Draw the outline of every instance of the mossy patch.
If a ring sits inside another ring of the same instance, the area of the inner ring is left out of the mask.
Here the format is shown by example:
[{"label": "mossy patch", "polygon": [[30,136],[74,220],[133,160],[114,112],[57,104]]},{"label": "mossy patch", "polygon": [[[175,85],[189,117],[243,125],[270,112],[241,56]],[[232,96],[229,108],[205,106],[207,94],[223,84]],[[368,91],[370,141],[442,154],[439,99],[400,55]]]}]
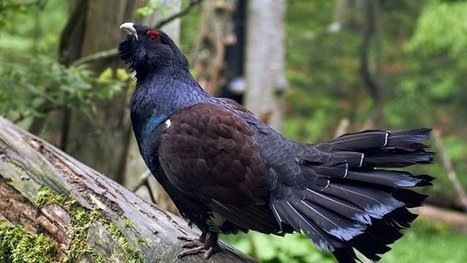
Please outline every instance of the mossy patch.
[{"label": "mossy patch", "polygon": [[[120,246],[124,251],[125,252],[126,262],[136,263],[140,263],[144,262],[144,261],[141,256],[137,249],[136,249],[128,242],[123,234],[115,223],[110,223],[107,227],[107,229],[112,235],[116,237],[118,242]],[[128,219],[125,217],[123,220],[125,227],[132,227],[132,222]]]},{"label": "mossy patch", "polygon": [[[48,205],[56,204],[62,206],[65,210],[69,211],[71,224],[69,232],[71,240],[69,248],[62,262],[76,262],[84,259],[85,261],[89,260],[93,262],[101,263],[106,262],[107,257],[100,254],[90,245],[89,238],[95,238],[91,235],[94,228],[104,225],[109,234],[116,240],[125,258],[125,262],[139,263],[143,261],[139,251],[129,242],[120,230],[119,226],[126,228],[133,228],[133,222],[125,217],[116,224],[105,218],[101,211],[96,209],[90,210],[81,206],[77,201],[65,196],[61,196],[45,186],[41,186],[34,200],[34,205],[39,208]],[[138,240],[138,244],[143,244],[145,240]],[[46,261],[30,261],[33,262],[48,262]],[[0,263],[7,262],[11,262],[0,260]]]},{"label": "mossy patch", "polygon": [[37,194],[34,199],[34,205],[37,207],[41,207],[46,205],[57,204],[61,204],[65,202],[65,198],[62,196],[56,193],[50,189],[42,185],[39,189]]},{"label": "mossy patch", "polygon": [[98,219],[97,214],[80,206],[73,202],[70,209],[71,213],[71,228],[70,232],[71,242],[70,247],[66,256],[62,262],[74,262],[79,261],[80,258],[90,256],[94,262],[99,263],[103,263],[106,261],[92,248],[91,248],[87,242],[88,232],[89,228],[91,228]]},{"label": "mossy patch", "polygon": [[21,262],[28,263],[34,263],[53,262],[55,253],[56,252],[54,242],[51,238],[42,234],[32,234],[25,230],[22,225],[8,224],[4,222],[0,222],[0,262],[8,262],[17,263]]},{"label": "mossy patch", "polygon": [[[99,254],[90,246],[88,241],[89,233],[92,227],[96,226],[96,223],[100,223],[106,226],[106,230],[115,238],[125,255],[125,262],[134,263],[140,263],[144,262],[138,250],[133,247],[127,240],[116,224],[104,219],[102,213],[97,210],[89,210],[80,206],[73,202],[71,210],[72,212],[71,222],[72,226],[70,234],[71,236],[71,244],[67,255],[64,260],[64,262],[74,262],[84,257],[91,257],[95,263],[107,262],[103,257]],[[123,223],[125,227],[134,227],[131,221],[125,217]]]},{"label": "mossy patch", "polygon": [[99,218],[100,213],[96,211],[91,211],[79,205],[79,203],[71,198],[62,196],[56,193],[47,187],[41,185],[34,200],[34,205],[39,208],[48,205],[56,204],[63,207],[70,212],[71,225],[70,232],[71,243],[63,262],[76,262],[83,258],[91,258],[93,262],[101,263],[105,262],[101,255],[100,255],[92,248],[91,248],[87,242],[88,235],[88,231]]}]

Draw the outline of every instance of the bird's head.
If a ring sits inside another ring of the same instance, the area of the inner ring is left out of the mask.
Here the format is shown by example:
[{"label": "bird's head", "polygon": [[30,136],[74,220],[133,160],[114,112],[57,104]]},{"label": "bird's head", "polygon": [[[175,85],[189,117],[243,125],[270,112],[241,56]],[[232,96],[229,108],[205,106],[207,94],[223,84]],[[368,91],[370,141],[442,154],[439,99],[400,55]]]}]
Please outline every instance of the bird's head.
[{"label": "bird's head", "polygon": [[131,69],[136,71],[137,79],[139,79],[145,76],[150,72],[164,71],[173,68],[180,69],[188,71],[188,63],[186,58],[168,35],[161,30],[129,22],[121,24],[120,28],[128,34],[119,44],[118,50],[121,60],[128,64]]}]

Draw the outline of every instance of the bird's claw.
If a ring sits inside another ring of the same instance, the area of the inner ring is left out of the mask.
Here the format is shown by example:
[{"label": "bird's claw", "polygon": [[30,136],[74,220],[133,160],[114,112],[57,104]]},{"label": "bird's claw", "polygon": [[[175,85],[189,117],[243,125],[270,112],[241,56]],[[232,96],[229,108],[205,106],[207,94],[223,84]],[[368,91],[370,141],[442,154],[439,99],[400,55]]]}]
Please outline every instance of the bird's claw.
[{"label": "bird's claw", "polygon": [[181,246],[184,248],[193,248],[197,247],[204,246],[204,243],[205,239],[203,235],[198,238],[192,236],[186,235],[181,235],[177,237],[178,239],[187,242]]},{"label": "bird's claw", "polygon": [[214,254],[220,250],[220,249],[217,243],[217,234],[214,238],[208,237],[204,234],[197,238],[185,235],[178,236],[178,240],[188,241],[181,246],[185,249],[178,256],[178,258],[182,258],[189,255],[199,254],[204,252],[204,259],[206,260],[210,258]]},{"label": "bird's claw", "polygon": [[200,239],[192,236],[186,235],[180,235],[176,238],[183,241],[187,241],[191,242],[197,240],[198,240]]},{"label": "bird's claw", "polygon": [[[182,258],[189,255],[193,255],[198,254],[204,252],[204,259],[207,260],[214,254],[218,251],[219,251],[219,249],[215,247],[207,247],[203,244],[200,246],[194,247],[184,250],[180,253],[179,252],[178,258]],[[186,247],[184,246],[183,246],[184,248]]]}]

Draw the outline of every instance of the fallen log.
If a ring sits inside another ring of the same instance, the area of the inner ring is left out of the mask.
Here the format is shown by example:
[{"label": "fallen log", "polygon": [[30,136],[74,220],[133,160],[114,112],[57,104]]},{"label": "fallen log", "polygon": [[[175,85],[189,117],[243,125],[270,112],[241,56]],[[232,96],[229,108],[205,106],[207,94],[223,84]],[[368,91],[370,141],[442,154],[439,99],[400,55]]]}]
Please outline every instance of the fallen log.
[{"label": "fallen log", "polygon": [[[182,250],[183,241],[177,238],[182,235],[199,236],[199,231],[187,227],[187,223],[181,218],[159,209],[154,205],[143,200],[125,188],[88,167],[51,145],[19,128],[7,120],[0,117],[0,262],[10,262],[14,259],[20,262],[32,257],[37,260],[31,262],[118,262],[178,262],[177,256]],[[208,262],[252,262],[252,259],[221,243],[223,250],[210,258]],[[182,262],[205,262],[202,255],[184,257]]]},{"label": "fallen log", "polygon": [[430,220],[436,220],[441,221],[454,227],[460,230],[465,233],[467,233],[467,214],[462,212],[446,209],[441,207],[437,207],[429,205],[423,205],[425,206],[414,208],[412,209],[414,213],[418,214],[420,217],[429,219]]}]

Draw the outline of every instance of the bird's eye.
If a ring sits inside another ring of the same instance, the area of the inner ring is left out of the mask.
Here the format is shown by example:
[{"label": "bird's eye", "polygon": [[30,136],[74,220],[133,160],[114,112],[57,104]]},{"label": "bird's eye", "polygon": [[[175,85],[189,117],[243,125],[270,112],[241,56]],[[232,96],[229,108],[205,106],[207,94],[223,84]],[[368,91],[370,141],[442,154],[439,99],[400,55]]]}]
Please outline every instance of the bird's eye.
[{"label": "bird's eye", "polygon": [[156,30],[152,29],[151,29],[147,31],[146,34],[151,40],[155,40],[160,41],[160,35]]}]

